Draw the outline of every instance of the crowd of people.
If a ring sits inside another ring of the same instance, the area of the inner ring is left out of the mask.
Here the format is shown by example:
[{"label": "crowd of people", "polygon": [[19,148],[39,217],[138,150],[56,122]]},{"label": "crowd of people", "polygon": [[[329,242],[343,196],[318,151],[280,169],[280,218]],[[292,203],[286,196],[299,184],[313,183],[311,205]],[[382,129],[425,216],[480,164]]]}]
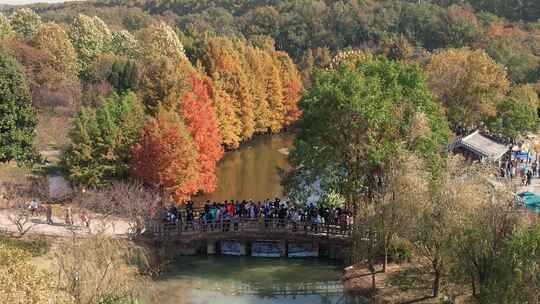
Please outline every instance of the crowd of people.
[{"label": "crowd of people", "polygon": [[540,177],[540,159],[537,157],[534,159],[527,154],[526,157],[518,157],[517,155],[513,155],[508,159],[504,161],[500,169],[500,176],[512,179],[516,178],[520,178],[521,186],[527,186],[531,185],[533,177]]},{"label": "crowd of people", "polygon": [[195,209],[193,200],[186,202],[183,212],[174,205],[163,208],[162,213],[156,214],[164,223],[178,223],[182,225],[187,229],[191,228],[195,229],[193,224],[205,224],[227,222],[242,219],[260,220],[266,223],[273,221],[280,222],[304,223],[312,226],[331,225],[337,225],[342,227],[346,227],[353,224],[353,218],[351,213],[346,210],[341,208],[329,207],[319,208],[313,203],[300,207],[290,202],[276,198],[273,200],[268,199],[263,202],[227,200],[223,202],[213,202],[207,201],[203,208]]}]

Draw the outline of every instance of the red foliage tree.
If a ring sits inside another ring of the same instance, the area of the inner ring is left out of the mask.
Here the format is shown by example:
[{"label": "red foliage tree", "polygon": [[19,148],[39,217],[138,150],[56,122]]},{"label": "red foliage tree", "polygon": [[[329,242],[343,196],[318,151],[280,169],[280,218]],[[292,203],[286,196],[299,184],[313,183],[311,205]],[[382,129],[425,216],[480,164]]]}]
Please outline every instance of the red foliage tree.
[{"label": "red foliage tree", "polygon": [[297,68],[290,57],[285,52],[275,52],[275,54],[280,63],[283,88],[283,95],[285,110],[284,124],[289,125],[295,122],[301,115],[301,110],[299,107],[299,102],[301,98],[302,90],[302,80]]},{"label": "red foliage tree", "polygon": [[301,97],[302,84],[300,79],[293,79],[285,85],[284,91],[285,103],[287,111],[285,118],[285,124],[289,125],[298,120],[302,113],[302,112],[298,104]]},{"label": "red foliage tree", "polygon": [[199,165],[197,161],[198,155],[197,150],[183,122],[176,114],[160,109],[155,118],[148,121],[141,131],[138,142],[132,147],[129,167],[131,176],[139,180],[145,184],[169,193],[177,201],[185,200],[198,191]]},{"label": "red foliage tree", "polygon": [[216,164],[223,155],[222,140],[219,131],[219,126],[216,114],[216,110],[213,104],[210,94],[210,89],[208,81],[201,79],[196,75],[192,74],[189,81],[192,87],[183,94],[179,109],[180,114],[184,120],[198,153],[198,163],[200,167],[199,177],[197,183],[199,189],[205,192],[211,192],[215,190],[217,178],[216,175]]}]

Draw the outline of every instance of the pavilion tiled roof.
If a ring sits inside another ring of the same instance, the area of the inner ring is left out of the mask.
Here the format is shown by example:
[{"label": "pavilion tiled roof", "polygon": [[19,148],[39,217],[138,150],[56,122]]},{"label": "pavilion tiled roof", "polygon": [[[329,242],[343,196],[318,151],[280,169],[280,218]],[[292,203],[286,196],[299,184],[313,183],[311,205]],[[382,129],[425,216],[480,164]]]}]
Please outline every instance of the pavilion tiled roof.
[{"label": "pavilion tiled roof", "polygon": [[483,135],[478,131],[476,131],[465,137],[460,140],[458,145],[484,158],[491,160],[497,160],[501,158],[509,149],[508,147],[493,140]]}]

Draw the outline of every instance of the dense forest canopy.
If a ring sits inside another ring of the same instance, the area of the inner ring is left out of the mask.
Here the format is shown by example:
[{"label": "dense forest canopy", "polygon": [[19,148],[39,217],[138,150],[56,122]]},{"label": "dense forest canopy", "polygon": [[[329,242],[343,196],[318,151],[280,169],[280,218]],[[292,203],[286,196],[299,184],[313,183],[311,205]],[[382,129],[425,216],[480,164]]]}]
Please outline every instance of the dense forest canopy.
[{"label": "dense forest canopy", "polygon": [[[132,176],[184,198],[198,191],[213,191],[216,182],[215,167],[224,149],[233,149],[256,134],[279,131],[295,123],[302,113],[298,103],[304,89],[312,86],[314,72],[379,57],[420,67],[425,75],[429,92],[441,106],[452,131],[482,127],[507,138],[514,138],[527,131],[534,131],[538,125],[538,92],[540,87],[540,7],[538,1],[526,0],[513,3],[497,0],[380,1],[370,0],[165,0],[161,1],[109,0],[30,5],[22,7],[4,6],[0,11],[0,38],[7,55],[17,60],[23,67],[34,107],[38,112],[38,148],[59,148],[66,151],[62,162],[73,182],[98,186],[111,179]],[[166,159],[146,161],[151,149],[173,147],[181,142],[192,151],[176,151],[171,156],[194,160],[180,169],[160,167],[173,162]],[[173,175],[149,177],[146,173],[159,167]],[[52,127],[59,134],[40,140],[50,133]]]},{"label": "dense forest canopy", "polygon": [[[378,263],[385,268],[392,255],[414,256],[412,264],[433,277],[432,298],[455,287],[458,294],[471,293],[479,303],[540,303],[540,229],[515,209],[516,190],[510,161],[500,173],[487,166],[466,163],[458,156],[450,156],[443,147],[454,138],[478,129],[507,144],[518,142],[524,135],[538,138],[540,77],[540,0],[103,0],[0,7],[0,162],[41,163],[47,152],[60,152],[50,169],[59,171],[82,190],[93,187],[101,205],[121,206],[138,225],[161,200],[184,202],[198,193],[214,191],[217,183],[216,168],[226,150],[235,149],[255,136],[298,127],[289,156],[292,169],[282,175],[288,199],[299,207],[314,195],[321,206],[339,207],[345,229],[354,215],[350,261],[367,266],[375,289]],[[6,272],[0,267],[0,281],[12,282],[13,275],[41,280],[30,268],[27,276],[17,275],[26,265],[22,259]],[[502,174],[511,182],[493,181],[494,174]],[[522,182],[530,182],[533,176],[524,172]],[[0,241],[0,266],[3,252],[10,259]],[[104,254],[88,250],[94,258]],[[119,256],[104,256],[115,262]],[[17,290],[8,284],[8,293]],[[24,282],[17,286],[35,286]]]},{"label": "dense forest canopy", "polygon": [[[177,28],[186,47],[187,54],[194,61],[204,45],[200,39],[206,35],[222,35],[255,39],[260,36],[271,37],[275,42],[276,49],[285,51],[303,68],[310,68],[310,54],[324,56],[319,49],[327,49],[332,53],[349,48],[368,48],[387,53],[394,48],[411,47],[414,56],[423,57],[425,52],[443,48],[454,48],[469,47],[475,49],[485,49],[491,57],[507,67],[510,80],[517,83],[535,82],[539,79],[540,49],[540,27],[538,20],[540,13],[540,2],[532,0],[518,1],[484,0],[393,1],[353,0],[327,1],[321,0],[220,0],[216,1],[176,0],[154,1],[110,0],[31,6],[45,21],[70,22],[80,13],[99,16],[113,30],[125,29],[135,31],[147,26],[155,19],[160,19]],[[14,8],[7,7],[5,12],[10,13]],[[324,63],[324,58],[316,58]]]}]

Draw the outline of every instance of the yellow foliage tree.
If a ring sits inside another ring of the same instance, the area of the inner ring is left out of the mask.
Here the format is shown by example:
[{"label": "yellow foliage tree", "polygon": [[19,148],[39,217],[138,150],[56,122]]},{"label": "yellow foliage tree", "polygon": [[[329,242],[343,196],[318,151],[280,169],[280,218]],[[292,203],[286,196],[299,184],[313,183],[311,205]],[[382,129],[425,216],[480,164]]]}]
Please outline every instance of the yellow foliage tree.
[{"label": "yellow foliage tree", "polygon": [[74,303],[73,298],[57,288],[55,281],[50,279],[53,275],[44,271],[40,271],[33,265],[29,262],[30,254],[22,249],[12,247],[4,243],[0,242],[0,283],[0,303],[21,304],[37,304],[50,303],[61,304]]},{"label": "yellow foliage tree", "polygon": [[71,77],[75,77],[78,70],[77,61],[77,55],[75,49],[72,44],[67,33],[62,26],[54,22],[50,22],[42,25],[33,39],[33,45],[37,48],[44,50],[48,53],[49,58],[58,72],[68,75]]},{"label": "yellow foliage tree", "polygon": [[482,50],[472,50],[464,48],[462,49],[448,49],[435,53],[431,58],[426,67],[428,78],[428,84],[430,88],[446,108],[448,119],[452,125],[469,128],[475,127],[491,116],[495,115],[497,104],[503,99],[509,88],[509,82],[506,77],[505,67],[497,63]]}]

